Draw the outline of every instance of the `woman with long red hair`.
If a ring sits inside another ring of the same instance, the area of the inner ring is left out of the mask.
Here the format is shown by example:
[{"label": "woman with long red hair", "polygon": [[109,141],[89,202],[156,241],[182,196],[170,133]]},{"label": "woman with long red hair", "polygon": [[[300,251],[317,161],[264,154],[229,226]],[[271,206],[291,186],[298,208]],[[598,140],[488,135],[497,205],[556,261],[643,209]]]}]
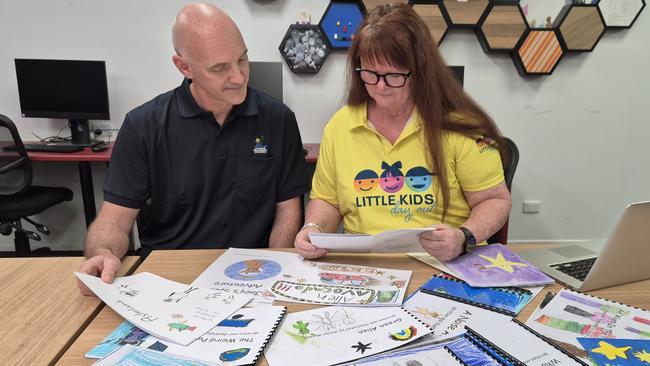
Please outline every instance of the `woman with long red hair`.
[{"label": "woman with long red hair", "polygon": [[348,86],[346,106],[337,111],[325,127],[304,226],[297,235],[294,244],[300,254],[307,258],[318,258],[327,252],[315,247],[309,241],[309,232],[335,232],[343,219],[345,233],[376,234],[384,230],[414,227],[430,227],[434,229],[420,235],[420,242],[426,252],[442,260],[452,259],[478,243],[483,242],[502,227],[506,221],[511,207],[511,197],[504,181],[502,162],[508,159],[504,139],[494,122],[462,89],[441,57],[426,25],[410,6],[402,4],[378,6],[368,14],[354,36],[348,56]]}]

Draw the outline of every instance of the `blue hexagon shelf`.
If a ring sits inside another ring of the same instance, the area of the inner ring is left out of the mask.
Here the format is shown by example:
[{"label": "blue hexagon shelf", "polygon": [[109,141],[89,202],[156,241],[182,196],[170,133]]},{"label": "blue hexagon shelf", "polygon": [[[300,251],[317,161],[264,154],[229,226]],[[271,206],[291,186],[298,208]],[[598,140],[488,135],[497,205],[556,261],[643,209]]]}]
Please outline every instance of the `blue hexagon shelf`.
[{"label": "blue hexagon shelf", "polygon": [[350,47],[353,35],[361,24],[365,13],[365,7],[361,1],[343,0],[335,0],[330,2],[326,10],[319,23],[319,26],[322,32],[327,38],[334,49],[346,49]]}]

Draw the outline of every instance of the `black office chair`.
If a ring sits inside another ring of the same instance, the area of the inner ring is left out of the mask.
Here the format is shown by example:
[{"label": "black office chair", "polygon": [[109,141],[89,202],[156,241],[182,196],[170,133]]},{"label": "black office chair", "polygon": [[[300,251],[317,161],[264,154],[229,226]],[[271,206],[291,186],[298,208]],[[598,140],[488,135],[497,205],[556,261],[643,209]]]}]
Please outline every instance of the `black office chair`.
[{"label": "black office chair", "polygon": [[[505,182],[509,191],[511,191],[512,183],[519,159],[519,151],[517,145],[510,139],[506,137],[505,139],[506,143],[510,156],[510,160],[508,164],[504,165],[504,170]],[[487,240],[488,243],[499,243],[506,244],[508,235],[508,219],[499,231],[498,231]]]},{"label": "black office chair", "polygon": [[45,226],[37,223],[28,218],[64,201],[70,201],[74,195],[68,188],[31,186],[33,176],[31,163],[23,145],[22,141],[14,124],[8,117],[0,114],[0,141],[12,142],[16,147],[16,151],[8,151],[0,150],[0,234],[7,236],[14,232],[15,236],[14,242],[17,256],[26,256],[42,254],[49,254],[49,248],[40,248],[32,253],[29,240],[41,241],[40,235],[32,231],[26,230],[22,225],[22,219],[31,224],[42,234],[49,235],[49,229]]}]

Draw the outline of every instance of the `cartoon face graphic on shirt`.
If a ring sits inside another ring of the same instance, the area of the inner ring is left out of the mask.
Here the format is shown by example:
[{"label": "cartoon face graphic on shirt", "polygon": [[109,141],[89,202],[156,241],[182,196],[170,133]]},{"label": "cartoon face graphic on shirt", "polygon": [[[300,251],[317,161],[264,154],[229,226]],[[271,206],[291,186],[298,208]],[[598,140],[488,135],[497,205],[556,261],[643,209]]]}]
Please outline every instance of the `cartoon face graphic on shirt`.
[{"label": "cartoon face graphic on shirt", "polygon": [[404,184],[404,175],[400,170],[402,166],[401,161],[398,161],[391,165],[383,161],[381,166],[384,171],[382,173],[380,179],[380,185],[383,190],[388,193],[394,193],[400,191]]},{"label": "cartoon face graphic on shirt", "polygon": [[362,194],[366,194],[374,191],[379,184],[379,177],[375,171],[367,169],[360,172],[355,176],[354,181],[354,187],[357,192]]},{"label": "cartoon face graphic on shirt", "polygon": [[432,174],[425,168],[421,166],[412,168],[408,171],[405,178],[405,182],[408,188],[416,192],[422,192],[426,190],[431,186],[432,182]]}]

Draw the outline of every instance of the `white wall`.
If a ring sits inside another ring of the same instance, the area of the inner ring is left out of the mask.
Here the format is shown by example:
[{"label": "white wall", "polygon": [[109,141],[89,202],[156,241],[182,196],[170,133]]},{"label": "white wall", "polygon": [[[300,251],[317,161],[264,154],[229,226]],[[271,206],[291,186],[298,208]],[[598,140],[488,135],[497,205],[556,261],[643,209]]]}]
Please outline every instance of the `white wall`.
[{"label": "white wall", "polygon": [[[520,78],[508,55],[484,54],[471,30],[451,30],[440,48],[449,64],[466,65],[465,88],[496,120],[504,133],[516,141],[521,151],[521,159],[514,183],[510,235],[511,241],[561,240],[602,237],[608,234],[626,203],[650,199],[649,98],[644,91],[650,84],[650,75],[648,71],[650,22],[646,8],[631,30],[607,32],[593,53],[572,55],[563,59],[553,75],[535,79]],[[32,131],[41,136],[55,134],[67,121],[21,118],[12,58],[60,58],[106,60],[108,70],[112,123],[117,128],[128,110],[177,85],[182,79],[171,63],[170,26],[177,11],[186,1],[134,0],[15,0],[0,2],[0,113],[6,114],[16,122],[24,139],[30,139]],[[312,23],[317,23],[328,2],[322,0],[216,0],[239,24],[249,48],[251,61],[277,61],[281,59],[277,48],[288,26],[302,9],[312,12]],[[324,124],[340,105],[344,84],[345,53],[333,53],[316,76],[297,76],[284,69],[284,100],[296,112],[304,142],[319,142]],[[35,164],[36,184],[66,185],[75,191],[75,199],[39,216],[40,221],[49,225],[53,232],[46,243],[57,249],[76,249],[81,247],[85,231],[77,168],[74,164]],[[542,200],[541,214],[521,214],[523,199]],[[106,170],[102,164],[93,167],[98,208],[101,203],[101,184]],[[0,251],[12,248],[12,239],[0,236]]]}]

